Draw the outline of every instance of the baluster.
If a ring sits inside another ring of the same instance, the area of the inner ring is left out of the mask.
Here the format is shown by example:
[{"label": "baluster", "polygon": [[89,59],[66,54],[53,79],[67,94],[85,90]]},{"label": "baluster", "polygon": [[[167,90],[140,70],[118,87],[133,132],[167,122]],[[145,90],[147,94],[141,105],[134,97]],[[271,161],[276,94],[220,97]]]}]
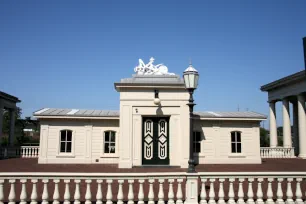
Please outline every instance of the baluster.
[{"label": "baluster", "polygon": [[78,179],[74,180],[74,181],[76,185],[75,186],[74,200],[74,204],[80,204],[80,188],[79,187],[81,180]]},{"label": "baluster", "polygon": [[238,195],[238,199],[237,204],[245,204],[244,197],[243,184],[243,180],[244,182],[245,178],[239,178],[238,181],[239,179],[239,184]]},{"label": "baluster", "polygon": [[47,185],[49,181],[49,179],[44,179],[42,180],[43,184],[43,189],[42,200],[42,204],[49,204],[48,197],[49,199],[48,191],[48,187]]},{"label": "baluster", "polygon": [[37,204],[37,200],[36,202],[37,198],[37,188],[36,183],[39,181],[37,179],[33,179],[31,180],[33,185],[32,186],[31,202],[31,204]]},{"label": "baluster", "polygon": [[247,204],[255,204],[254,199],[253,200],[254,195],[252,186],[254,179],[255,178],[248,178],[248,187],[247,198],[248,196]]},{"label": "baluster", "polygon": [[55,184],[54,192],[53,197],[53,204],[59,204],[59,194],[58,183],[61,181],[58,179],[54,179],[53,181]]},{"label": "baluster", "polygon": [[303,204],[302,195],[301,188],[301,184],[302,178],[296,178],[296,192],[295,196],[296,194],[296,199],[295,203],[298,204]]},{"label": "baluster", "polygon": [[123,191],[122,186],[124,182],[124,180],[118,180],[119,185],[117,199],[117,201],[118,199],[117,204],[123,204]]},{"label": "baluster", "polygon": [[[20,204],[27,204],[27,198],[26,185],[27,179],[21,179],[20,182],[22,183],[22,187],[20,197]],[[0,201],[1,203],[1,199]]]},{"label": "baluster", "polygon": [[4,196],[3,187],[4,183],[4,179],[0,179],[0,204],[3,204]]},{"label": "baluster", "polygon": [[65,179],[64,181],[65,185],[64,200],[64,204],[70,204],[70,192],[69,187],[70,179]]},{"label": "baluster", "polygon": [[174,179],[168,179],[169,185],[168,200],[168,204],[174,204],[175,202],[174,203],[174,198],[173,185]]},{"label": "baluster", "polygon": [[106,181],[108,185],[107,190],[106,198],[107,200],[106,204],[112,204],[112,186],[111,186],[113,181],[114,180],[110,179]]},{"label": "baluster", "polygon": [[234,192],[233,183],[235,180],[235,178],[229,178],[229,187],[228,198],[229,196],[228,204],[235,204],[235,200],[234,199],[235,195]]},{"label": "baluster", "polygon": [[287,191],[286,193],[287,199],[285,203],[288,204],[294,204],[294,202],[292,198],[293,196],[292,188],[291,187],[291,183],[293,180],[293,178],[287,178]]},{"label": "baluster", "polygon": [[140,204],[144,204],[144,198],[143,185],[144,181],[145,180],[142,179],[138,180],[139,184],[138,201],[137,203]]},{"label": "baluster", "polygon": [[276,204],[284,204],[283,196],[282,185],[283,178],[277,178],[278,183],[277,184],[277,197]]},{"label": "baluster", "polygon": [[223,181],[224,183],[225,179],[221,178],[217,179],[219,180],[219,187],[218,198],[219,196],[218,204],[225,204],[224,195]]},{"label": "baluster", "polygon": [[129,185],[128,198],[128,204],[134,204],[134,197],[133,186],[134,180],[128,180]]},{"label": "baluster", "polygon": [[274,204],[273,197],[272,184],[272,180],[273,182],[274,178],[269,178],[267,179],[268,183],[267,195],[267,199],[266,204]]},{"label": "baluster", "polygon": [[24,147],[24,157],[27,158],[27,149],[28,148]]},{"label": "baluster", "polygon": [[91,192],[90,185],[92,181],[90,179],[86,179],[88,180],[85,180],[86,184],[86,188],[85,201],[86,199],[85,204],[91,204]]},{"label": "baluster", "polygon": [[163,187],[164,179],[159,179],[158,182],[159,180],[159,185],[158,200],[158,204],[164,204],[165,203],[164,200],[164,196]]},{"label": "baluster", "polygon": [[[97,179],[97,185],[98,185],[96,196],[96,204],[100,204],[104,203],[102,201],[103,196],[102,198],[102,187],[101,187],[103,180],[99,179],[98,181]],[[119,197],[118,199],[118,204],[122,204],[123,203],[119,203]],[[119,184],[119,189],[118,194],[120,190],[120,186]],[[121,187],[121,192],[122,190],[122,185]]]},{"label": "baluster", "polygon": [[263,178],[257,178],[258,185],[257,190],[257,194],[256,192],[257,199],[255,203],[258,204],[264,204],[263,198],[263,194],[262,187]]},{"label": "baluster", "polygon": [[24,149],[25,148],[21,147],[21,156],[23,159],[24,155]]},{"label": "baluster", "polygon": [[176,198],[177,198],[176,204],[182,204],[183,203],[182,199],[183,199],[182,189],[181,184],[183,181],[183,179],[177,179],[178,185],[177,194]]},{"label": "baluster", "polygon": [[148,201],[149,199],[148,204],[155,204],[154,199],[154,197],[153,184],[155,180],[153,179],[149,179],[149,186],[148,199]]},{"label": "baluster", "polygon": [[201,191],[200,195],[201,201],[200,199],[200,204],[207,204],[207,199],[206,201],[207,197],[206,199],[207,195],[206,194],[205,183],[207,179],[205,178],[201,178]]},{"label": "baluster", "polygon": [[215,200],[215,196],[214,183],[215,179],[213,178],[209,179],[210,181],[210,185],[209,198],[209,202],[207,203],[211,204],[215,204],[216,203]]},{"label": "baluster", "polygon": [[15,196],[16,198],[15,191],[15,181],[17,180],[13,179],[10,179],[9,182],[11,185],[8,199],[9,201],[9,203],[7,204],[15,204]]}]

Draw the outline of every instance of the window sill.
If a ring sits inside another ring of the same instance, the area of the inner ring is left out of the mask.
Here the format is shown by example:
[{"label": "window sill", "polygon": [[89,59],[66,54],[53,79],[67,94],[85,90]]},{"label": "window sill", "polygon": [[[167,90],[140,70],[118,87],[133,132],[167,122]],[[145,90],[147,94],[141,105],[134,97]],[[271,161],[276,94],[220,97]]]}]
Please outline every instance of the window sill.
[{"label": "window sill", "polygon": [[55,156],[58,158],[75,158],[75,155],[71,154],[59,154]]},{"label": "window sill", "polygon": [[246,156],[244,154],[240,153],[232,153],[228,155],[228,158],[246,158]]},{"label": "window sill", "polygon": [[115,154],[104,154],[100,155],[100,158],[119,158],[119,155]]}]

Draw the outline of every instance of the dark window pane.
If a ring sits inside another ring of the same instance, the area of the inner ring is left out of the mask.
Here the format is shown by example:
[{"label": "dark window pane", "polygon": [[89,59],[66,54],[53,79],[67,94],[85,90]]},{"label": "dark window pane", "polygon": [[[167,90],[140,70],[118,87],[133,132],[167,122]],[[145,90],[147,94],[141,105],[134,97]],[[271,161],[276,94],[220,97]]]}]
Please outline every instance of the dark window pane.
[{"label": "dark window pane", "polygon": [[233,131],[231,134],[231,142],[235,142],[236,141],[235,137],[235,133]]},{"label": "dark window pane", "polygon": [[113,142],[115,142],[115,132],[112,132],[110,141]]},{"label": "dark window pane", "polygon": [[61,141],[66,141],[66,131],[61,131]]},{"label": "dark window pane", "polygon": [[236,153],[236,143],[231,143],[231,150],[232,148],[231,152],[233,153]]},{"label": "dark window pane", "polygon": [[109,143],[105,143],[104,148],[104,153],[109,153]]},{"label": "dark window pane", "polygon": [[60,145],[60,152],[65,152],[65,142],[61,142]]},{"label": "dark window pane", "polygon": [[110,143],[109,150],[110,148],[110,153],[115,153],[115,144],[113,142],[111,145]]},{"label": "dark window pane", "polygon": [[67,141],[72,141],[72,131],[67,131]]},{"label": "dark window pane", "polygon": [[109,141],[109,136],[110,132],[105,132],[105,141]]},{"label": "dark window pane", "polygon": [[71,142],[67,142],[66,151],[67,152],[71,152],[72,143]]},{"label": "dark window pane", "polygon": [[200,143],[196,143],[196,144],[195,148],[196,146],[195,151],[197,153],[201,152],[201,144]]},{"label": "dark window pane", "polygon": [[241,153],[241,143],[237,143],[237,153]]},{"label": "dark window pane", "polygon": [[237,142],[241,142],[241,133],[239,132],[237,132]]},{"label": "dark window pane", "polygon": [[200,132],[196,132],[196,136],[195,141],[199,142],[200,140],[201,142],[201,136]]}]

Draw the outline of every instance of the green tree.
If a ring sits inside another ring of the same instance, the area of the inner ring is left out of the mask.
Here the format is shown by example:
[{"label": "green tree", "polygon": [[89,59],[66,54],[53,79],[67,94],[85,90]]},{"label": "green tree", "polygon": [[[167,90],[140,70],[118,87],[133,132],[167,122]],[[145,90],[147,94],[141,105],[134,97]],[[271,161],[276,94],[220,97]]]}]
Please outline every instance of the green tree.
[{"label": "green tree", "polygon": [[264,129],[265,128],[260,128],[260,146],[263,147],[269,147],[269,143],[268,130]]}]

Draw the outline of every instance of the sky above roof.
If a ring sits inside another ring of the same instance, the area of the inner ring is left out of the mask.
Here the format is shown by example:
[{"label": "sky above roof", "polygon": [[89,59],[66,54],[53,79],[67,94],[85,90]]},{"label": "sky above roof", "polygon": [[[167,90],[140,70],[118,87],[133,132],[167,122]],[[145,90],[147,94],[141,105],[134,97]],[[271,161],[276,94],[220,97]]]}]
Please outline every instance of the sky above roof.
[{"label": "sky above roof", "polygon": [[[306,1],[299,0],[292,2],[286,1],[143,1],[28,1],[0,1],[0,61],[1,77],[0,90],[16,96],[23,101],[19,105],[23,110],[23,116],[30,116],[35,111],[43,107],[89,109],[119,109],[119,94],[115,91],[113,83],[131,76],[140,57],[147,63],[152,55],[156,60],[156,64],[163,63],[169,68],[169,72],[180,74],[186,69],[191,57],[193,65],[200,73],[200,82],[195,94],[196,110],[203,111],[237,111],[238,107],[242,111],[248,110],[268,114],[267,94],[260,91],[260,86],[277,79],[304,69],[302,37],[306,36]],[[279,117],[281,114],[280,102],[277,106]],[[281,116],[277,123],[281,124]]]}]

